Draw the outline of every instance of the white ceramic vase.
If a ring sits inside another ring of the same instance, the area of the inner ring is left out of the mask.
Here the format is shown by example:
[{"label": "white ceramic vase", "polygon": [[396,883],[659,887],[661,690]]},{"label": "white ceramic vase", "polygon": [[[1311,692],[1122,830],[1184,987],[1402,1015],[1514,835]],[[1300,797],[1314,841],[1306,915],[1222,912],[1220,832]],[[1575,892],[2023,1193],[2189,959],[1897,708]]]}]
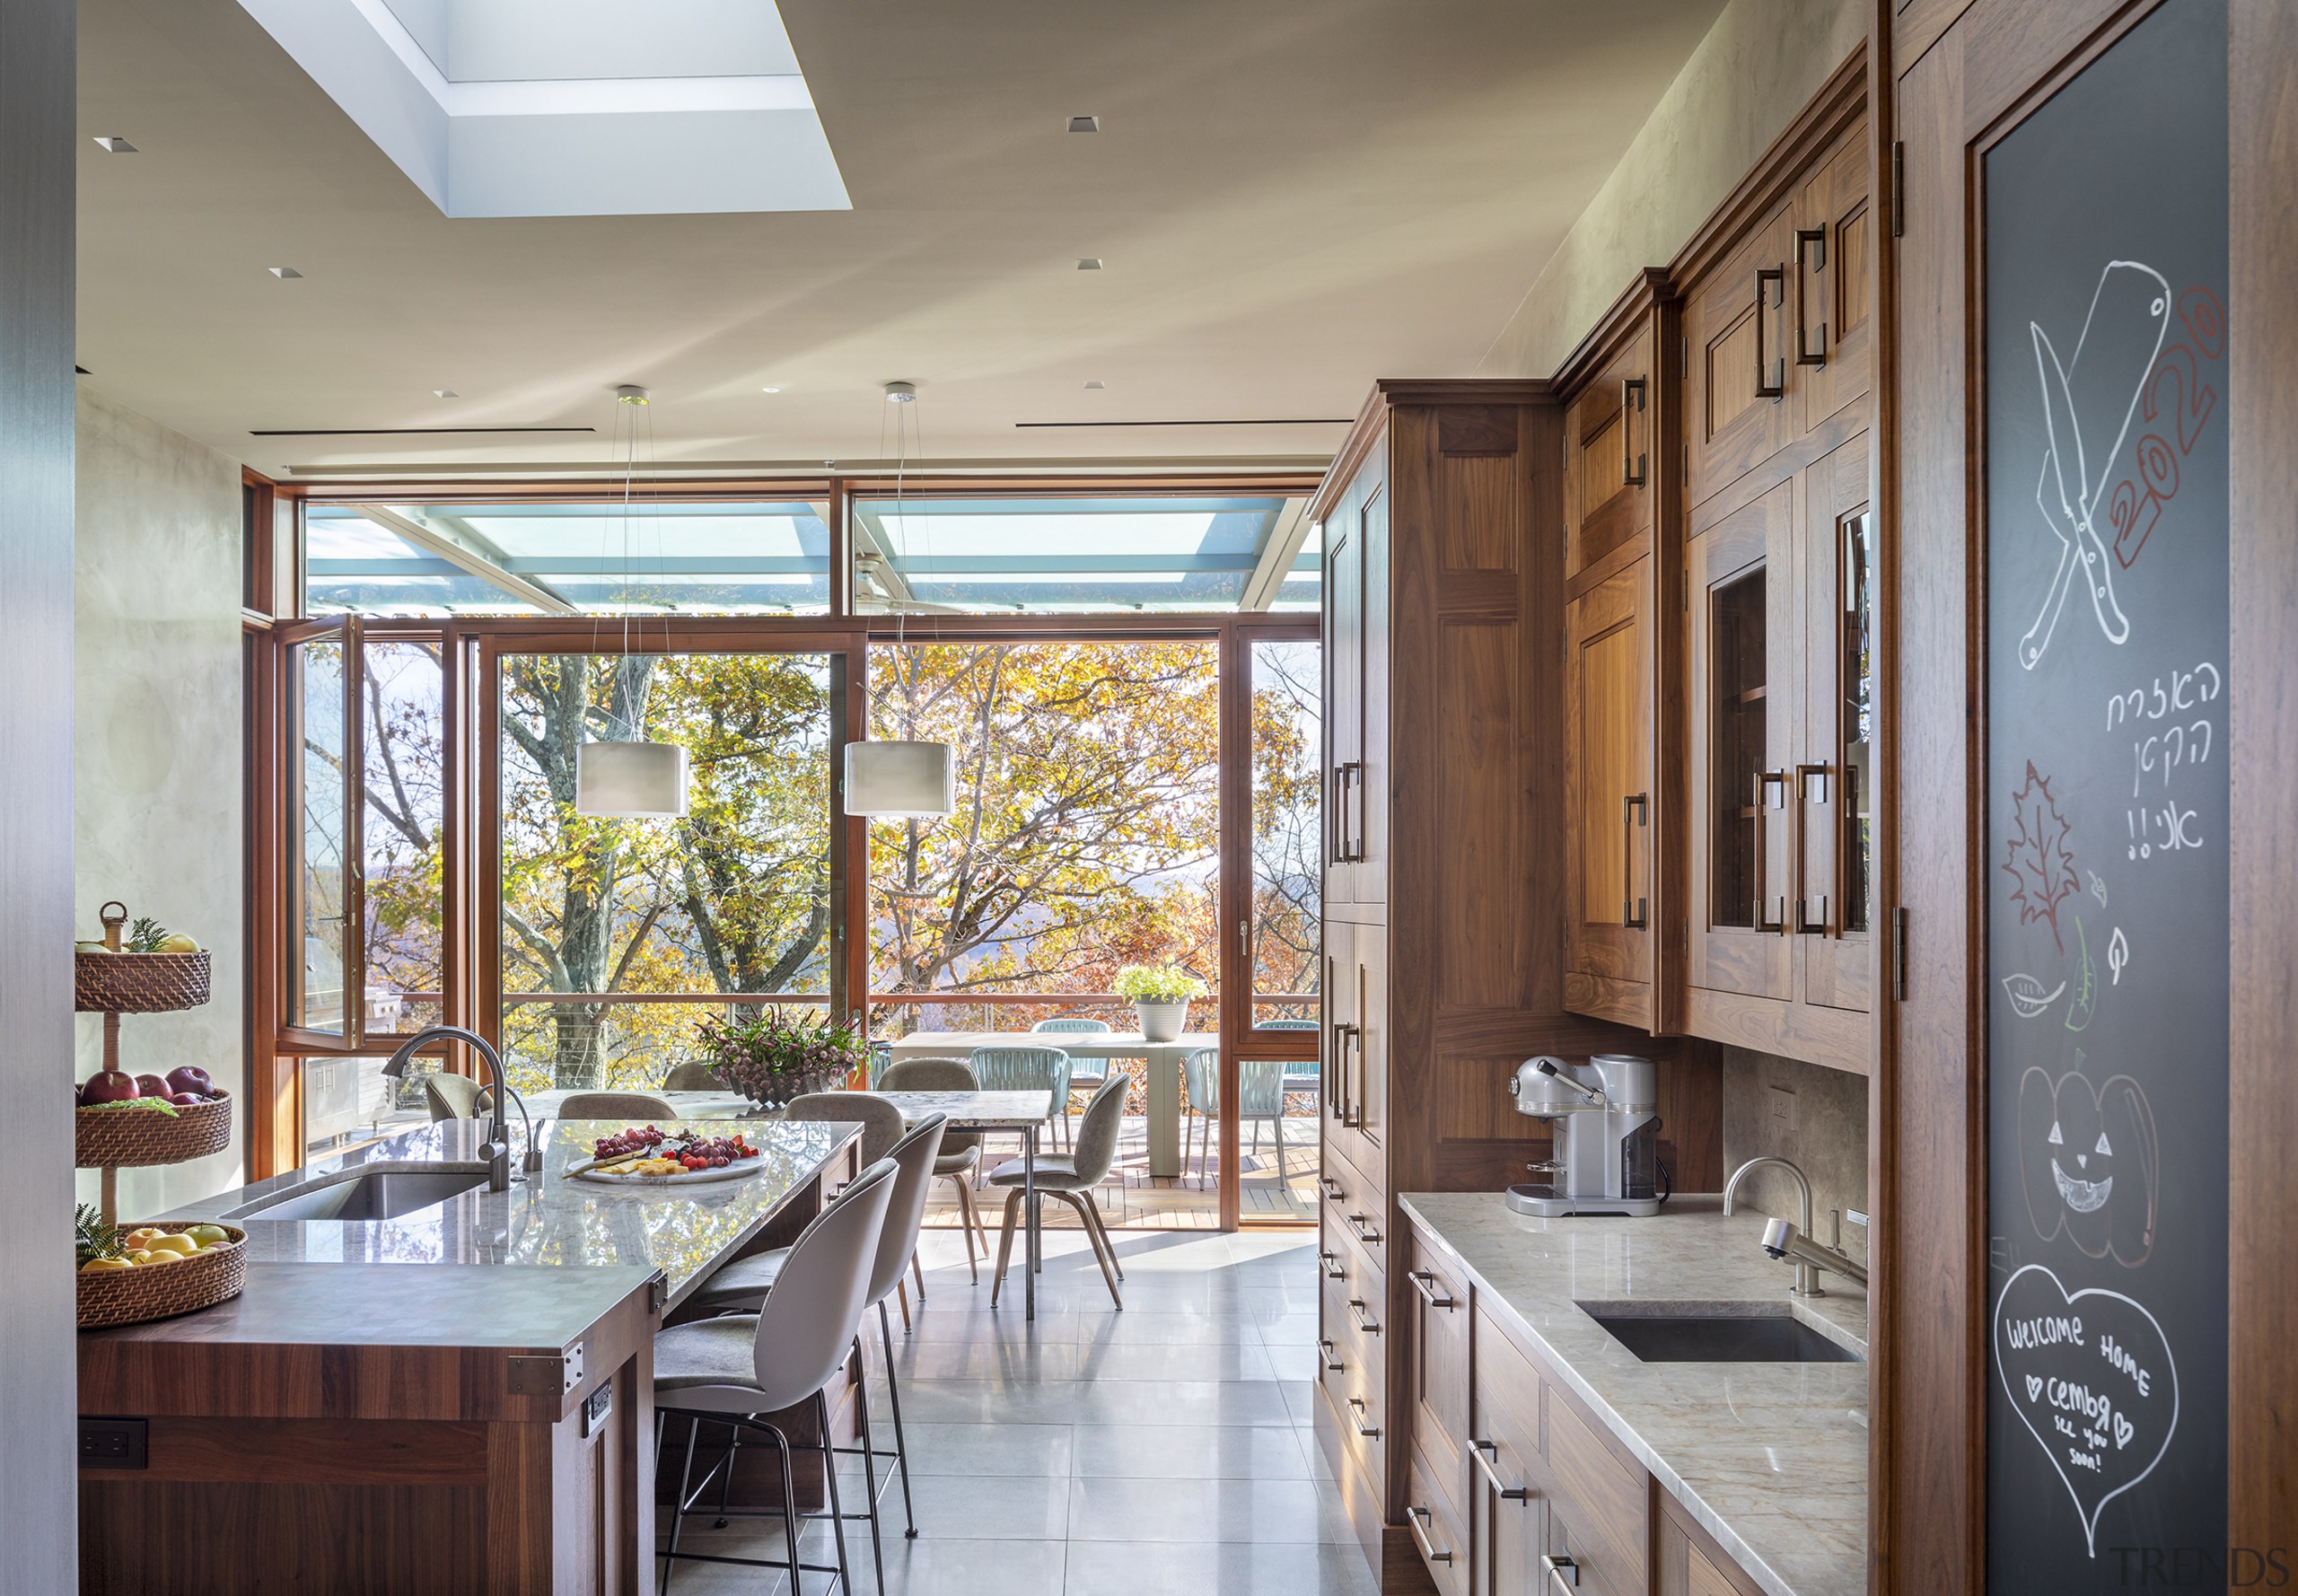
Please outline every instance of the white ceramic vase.
[{"label": "white ceramic vase", "polygon": [[1185,998],[1168,1002],[1138,1001],[1135,1005],[1141,1033],[1146,1040],[1156,1044],[1175,1041],[1186,1029],[1189,1000]]}]

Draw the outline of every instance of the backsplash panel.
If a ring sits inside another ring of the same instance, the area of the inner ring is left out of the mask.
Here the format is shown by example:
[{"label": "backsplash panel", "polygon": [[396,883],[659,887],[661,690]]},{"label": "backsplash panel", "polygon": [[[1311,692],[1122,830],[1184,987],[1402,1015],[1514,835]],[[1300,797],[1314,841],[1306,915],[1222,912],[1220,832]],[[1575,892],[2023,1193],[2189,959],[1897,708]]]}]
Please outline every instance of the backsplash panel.
[{"label": "backsplash panel", "polygon": [[[1868,1212],[1868,1081],[1864,1076],[1729,1046],[1723,1048],[1723,1164],[1727,1175],[1750,1158],[1769,1155],[1787,1158],[1803,1170],[1812,1187],[1815,1239],[1829,1241],[1828,1212],[1850,1208]],[[1750,1175],[1740,1196],[1753,1208],[1794,1221],[1798,1215],[1798,1197],[1791,1177],[1768,1166]],[[1841,1249],[1851,1258],[1865,1260],[1867,1232],[1846,1222]]]}]

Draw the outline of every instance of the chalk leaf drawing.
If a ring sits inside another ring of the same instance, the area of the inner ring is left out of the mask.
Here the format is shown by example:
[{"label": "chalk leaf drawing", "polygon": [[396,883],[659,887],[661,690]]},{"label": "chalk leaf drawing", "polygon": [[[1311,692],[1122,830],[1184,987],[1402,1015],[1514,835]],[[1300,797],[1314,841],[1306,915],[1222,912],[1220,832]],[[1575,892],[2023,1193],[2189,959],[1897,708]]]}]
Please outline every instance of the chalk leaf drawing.
[{"label": "chalk leaf drawing", "polygon": [[2127,942],[2121,928],[2118,925],[2112,931],[2109,946],[2108,960],[2111,974],[2110,984],[2118,985],[2120,974],[2128,964],[2130,954]]},{"label": "chalk leaf drawing", "polygon": [[2041,1448],[2077,1508],[2089,1554],[2095,1560],[2097,1522],[2106,1503],[2140,1485],[2162,1460],[2178,1424],[2180,1396],[2175,1362],[2159,1321],[2129,1296],[2097,1287],[2069,1293],[2048,1267],[2030,1263],[2012,1275],[1996,1303],[1994,1335],[1996,1367],[2011,1406]]},{"label": "chalk leaf drawing", "polygon": [[2035,620],[2020,643],[2022,667],[2033,669],[2047,650],[2079,567],[2102,634],[2118,646],[2127,639],[2129,625],[2114,594],[2108,549],[2094,524],[2127,430],[2164,342],[2173,299],[2166,278],[2141,262],[2116,260],[2105,266],[2073,349],[2064,358],[2039,323],[2029,324],[2041,388],[2046,447],[2038,481],[2037,504],[2060,547],[2057,568]]},{"label": "chalk leaf drawing", "polygon": [[2014,973],[2003,978],[2002,982],[2013,1010],[2022,1018],[2035,1018],[2044,1013],[2067,988],[2064,980],[2057,987],[2046,991],[2037,978],[2022,973]]},{"label": "chalk leaf drawing", "polygon": [[2108,905],[2108,888],[2094,870],[2087,873],[2091,892],[2102,908]]},{"label": "chalk leaf drawing", "polygon": [[2049,781],[2027,762],[2024,784],[2013,796],[2013,818],[2003,868],[2015,881],[2011,900],[2018,906],[2022,926],[2041,920],[2049,923],[2056,946],[2065,951],[2057,919],[2060,903],[2080,888],[2066,839],[2069,829],[2049,790]]},{"label": "chalk leaf drawing", "polygon": [[2078,1032],[2085,1030],[2092,1018],[2096,997],[2095,965],[2087,949],[2087,939],[2081,918],[2078,915],[2075,920],[2078,940],[2078,957],[2077,974],[2065,1023],[2066,1030]]}]

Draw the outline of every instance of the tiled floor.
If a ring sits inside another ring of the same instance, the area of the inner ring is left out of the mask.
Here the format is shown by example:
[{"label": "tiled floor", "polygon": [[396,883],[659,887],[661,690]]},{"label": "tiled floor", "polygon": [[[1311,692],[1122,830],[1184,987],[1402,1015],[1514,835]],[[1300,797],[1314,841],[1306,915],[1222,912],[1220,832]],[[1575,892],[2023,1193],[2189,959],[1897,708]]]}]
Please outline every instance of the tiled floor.
[{"label": "tiled floor", "polygon": [[[1116,1312],[1081,1234],[1050,1233],[1035,1324],[1022,1320],[1018,1263],[1002,1307],[989,1310],[987,1272],[972,1285],[956,1235],[926,1235],[927,1300],[907,1338],[894,1319],[919,1538],[905,1539],[899,1483],[886,1494],[886,1596],[1373,1596],[1373,1578],[1347,1526],[1310,1428],[1317,1294],[1312,1235],[1118,1234],[1127,1308]],[[671,1596],[788,1592],[778,1574],[681,1563]],[[759,1519],[715,1532],[692,1520],[684,1544],[694,1550],[779,1548],[779,1521]],[[856,1596],[878,1596],[865,1524],[848,1530]],[[826,1525],[810,1528],[808,1560],[829,1561]],[[828,1575],[808,1574],[804,1596],[826,1590]]]}]

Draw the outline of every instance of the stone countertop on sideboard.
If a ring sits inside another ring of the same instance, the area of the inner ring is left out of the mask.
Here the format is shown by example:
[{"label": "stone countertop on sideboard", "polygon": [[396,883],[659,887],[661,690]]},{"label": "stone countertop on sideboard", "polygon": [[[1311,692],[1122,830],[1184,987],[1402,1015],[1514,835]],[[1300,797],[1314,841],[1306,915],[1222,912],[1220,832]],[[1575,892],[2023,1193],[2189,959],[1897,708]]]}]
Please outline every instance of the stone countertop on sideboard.
[{"label": "stone countertop on sideboard", "polygon": [[[760,1172],[742,1178],[653,1188],[629,1188],[575,1179],[566,1170],[590,1157],[594,1138],[622,1128],[627,1121],[539,1121],[545,1166],[538,1175],[517,1174],[524,1152],[524,1129],[514,1116],[509,1127],[514,1181],[506,1193],[477,1188],[389,1220],[268,1221],[259,1215],[227,1222],[247,1231],[250,1265],[337,1264],[533,1266],[566,1269],[661,1270],[673,1307],[714,1264],[744,1243],[834,1162],[861,1133],[861,1126],[839,1122],[745,1122],[740,1128],[766,1158]],[[460,1162],[473,1159],[485,1126],[475,1119],[429,1124],[341,1155],[316,1159],[304,1169],[189,1204],[160,1217],[168,1223],[220,1219],[229,1210],[311,1181],[314,1175],[374,1163]],[[720,1120],[691,1122],[703,1135],[724,1135],[732,1127]],[[285,1284],[278,1272],[266,1271],[268,1281]]]},{"label": "stone countertop on sideboard", "polygon": [[1867,1298],[1836,1275],[1821,1276],[1826,1295],[1790,1300],[1791,1267],[1766,1257],[1758,1246],[1766,1217],[1749,1206],[1726,1218],[1716,1197],[1679,1197],[1653,1219],[1541,1219],[1513,1214],[1497,1193],[1410,1194],[1399,1199],[1406,1212],[1460,1259],[1483,1305],[1526,1333],[1570,1389],[1770,1596],[1858,1596],[1867,1588],[1868,1372],[1866,1363],[1643,1363],[1578,1305],[1582,1302],[1793,1301],[1794,1317],[1865,1358]]}]

